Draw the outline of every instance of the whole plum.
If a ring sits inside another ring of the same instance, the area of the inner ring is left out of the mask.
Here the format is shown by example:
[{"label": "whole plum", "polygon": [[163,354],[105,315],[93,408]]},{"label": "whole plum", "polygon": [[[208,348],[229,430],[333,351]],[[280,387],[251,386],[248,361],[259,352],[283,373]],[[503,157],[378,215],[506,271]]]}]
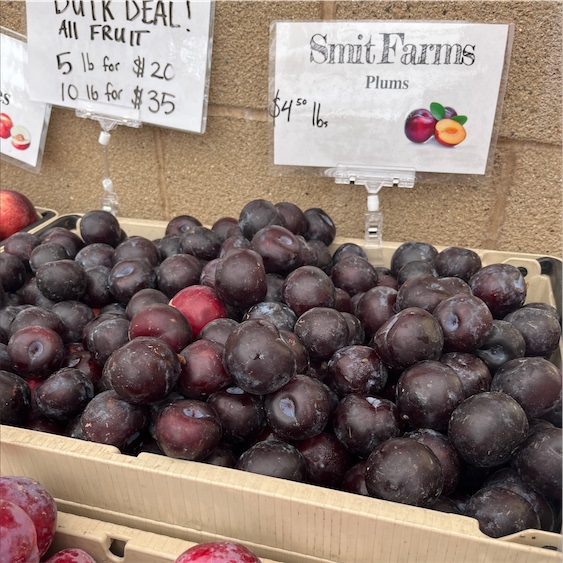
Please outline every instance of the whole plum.
[{"label": "whole plum", "polygon": [[366,470],[366,485],[370,496],[404,504],[419,506],[430,506],[441,495],[444,480],[441,466],[439,460],[429,447],[413,439],[400,437],[387,440],[375,448],[367,459]]},{"label": "whole plum", "polygon": [[405,368],[423,360],[437,360],[443,351],[444,336],[439,323],[428,311],[415,307],[404,309],[393,315],[378,329],[373,338],[371,345],[386,364],[394,368]]}]

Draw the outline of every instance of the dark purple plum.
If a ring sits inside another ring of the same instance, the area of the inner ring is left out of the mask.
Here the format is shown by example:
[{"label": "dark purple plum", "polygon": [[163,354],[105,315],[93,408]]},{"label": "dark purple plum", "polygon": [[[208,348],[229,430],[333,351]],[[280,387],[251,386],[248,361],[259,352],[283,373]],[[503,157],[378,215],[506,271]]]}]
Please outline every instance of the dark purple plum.
[{"label": "dark purple plum", "polygon": [[87,404],[81,415],[81,427],[82,433],[86,440],[99,443],[112,445],[122,450],[137,439],[146,428],[149,421],[148,407],[144,405],[134,405],[123,400],[112,390],[107,390],[99,393]]},{"label": "dark purple plum", "polygon": [[504,393],[488,391],[471,396],[464,401],[452,412],[448,427],[448,437],[462,458],[467,462],[477,467],[495,467],[503,464],[511,459],[527,436],[529,426],[526,414],[516,400]]},{"label": "dark purple plum", "polygon": [[461,460],[457,452],[446,436],[438,431],[426,428],[419,428],[403,435],[406,437],[414,439],[430,448],[439,460],[443,472],[444,482],[442,494],[446,496],[455,491],[459,481],[461,470]]},{"label": "dark purple plum", "polygon": [[335,287],[343,289],[352,297],[358,293],[365,292],[377,285],[377,272],[372,264],[367,259],[357,255],[353,255],[337,261],[333,266],[331,272],[331,277]]},{"label": "dark purple plum", "polygon": [[473,354],[460,352],[449,352],[442,355],[438,360],[454,370],[460,379],[464,390],[464,399],[472,395],[485,391],[489,391],[492,379],[491,373],[485,363]]},{"label": "dark purple plum", "polygon": [[251,245],[252,249],[258,253],[262,258],[266,272],[272,273],[276,273],[284,275],[302,265],[301,252],[301,244],[295,235],[287,228],[277,225],[268,225],[256,232],[252,238]]},{"label": "dark purple plum", "polygon": [[153,337],[138,336],[115,350],[109,357],[104,365],[102,377],[108,381],[114,391],[123,399],[130,403],[146,405],[162,400],[170,393],[178,381],[180,375],[181,365],[178,356],[168,344],[159,338]]},{"label": "dark purple plum", "polygon": [[432,245],[427,243],[412,241],[405,242],[398,246],[391,257],[390,268],[392,275],[396,278],[399,271],[404,265],[411,261],[420,260],[430,261],[432,264],[438,253],[437,249]]},{"label": "dark purple plum", "polygon": [[200,220],[193,216],[185,214],[181,214],[183,215],[178,215],[169,220],[165,229],[165,235],[179,234],[183,234],[184,232],[188,231],[194,227],[203,226]]},{"label": "dark purple plum", "polygon": [[85,407],[94,396],[95,392],[94,385],[90,379],[81,371],[75,368],[63,367],[53,373],[40,384],[35,390],[35,398],[38,409],[45,417],[64,423],[68,423],[74,418],[82,413]]},{"label": "dark purple plum", "polygon": [[268,321],[257,319],[250,319],[240,323],[230,334],[225,343],[223,355],[223,362],[227,371],[232,377],[237,385],[247,392],[255,394],[266,394],[276,391],[288,382],[296,373],[296,361],[294,353],[288,344],[282,338],[277,327]]},{"label": "dark purple plum", "polygon": [[398,437],[391,438],[376,447],[367,459],[366,470],[366,485],[370,496],[394,502],[417,506],[430,506],[441,495],[444,480],[441,466],[439,460],[429,447],[411,438]]},{"label": "dark purple plum", "polygon": [[48,262],[69,259],[69,256],[64,246],[58,243],[53,242],[51,243],[42,243],[34,247],[30,255],[29,262],[30,270],[35,274],[40,266]]},{"label": "dark purple plum", "polygon": [[466,248],[454,246],[450,246],[439,252],[434,261],[434,265],[440,277],[457,277],[467,282],[482,266],[481,258],[475,251]]},{"label": "dark purple plum", "polygon": [[222,361],[223,345],[204,338],[200,338],[188,345],[179,353],[181,360],[181,369],[177,387],[180,392],[187,398],[204,400],[212,394],[232,384],[232,378],[226,371]]},{"label": "dark purple plum", "polygon": [[37,287],[42,294],[49,299],[56,302],[68,300],[80,300],[86,289],[86,279],[85,272],[81,265],[72,260],[65,259],[46,263],[40,266],[36,273]]},{"label": "dark purple plum", "polygon": [[281,215],[286,228],[290,230],[294,234],[304,236],[307,229],[307,220],[302,210],[294,203],[284,201],[276,203],[275,206]]},{"label": "dark purple plum", "polygon": [[180,246],[183,253],[192,255],[198,259],[208,261],[217,258],[222,242],[218,235],[210,228],[202,226],[195,226],[187,230],[181,235]]},{"label": "dark purple plum", "polygon": [[328,432],[322,432],[314,437],[296,442],[295,446],[303,456],[305,460],[306,470],[306,480],[311,483],[316,485],[333,488],[340,486],[346,472],[351,468],[354,458],[334,435]]},{"label": "dark purple plum", "polygon": [[285,222],[283,216],[277,207],[270,201],[263,199],[254,199],[245,204],[239,214],[238,223],[240,229],[246,238],[252,240],[253,236],[262,228],[271,225],[276,225],[285,226]]},{"label": "dark purple plum", "polygon": [[474,518],[478,521],[480,530],[485,534],[495,539],[529,529],[540,529],[539,519],[531,504],[525,498],[510,490],[494,486],[481,489],[470,498],[465,511],[465,515]]},{"label": "dark purple plum", "polygon": [[471,352],[484,362],[493,375],[498,368],[508,361],[525,356],[526,347],[524,338],[518,329],[513,325],[507,321],[495,319],[493,321],[491,331],[483,343],[480,347]]},{"label": "dark purple plum", "polygon": [[385,286],[378,285],[362,294],[355,308],[355,313],[359,320],[362,322],[367,338],[371,338],[383,324],[385,322],[396,313],[395,307],[398,293],[395,289]]},{"label": "dark purple plum", "polygon": [[155,303],[144,308],[139,311],[131,318],[128,331],[129,339],[132,340],[142,336],[155,337],[160,339],[170,346],[177,354],[192,342],[193,338],[191,326],[185,316],[176,308],[164,303]]},{"label": "dark purple plum", "polygon": [[554,364],[541,357],[526,357],[512,360],[505,363],[496,371],[491,384],[491,390],[505,393],[515,399],[524,410],[529,419],[540,418],[561,404],[561,391],[563,383],[561,370]]},{"label": "dark purple plum", "polygon": [[131,319],[134,315],[147,306],[159,303],[164,304],[168,304],[170,300],[163,292],[158,289],[152,288],[146,288],[140,290],[134,294],[127,304],[126,307],[126,315],[128,319]]},{"label": "dark purple plum", "polygon": [[404,368],[424,360],[438,360],[443,350],[444,337],[438,321],[426,310],[414,306],[400,311],[392,316],[378,329],[373,338],[371,345],[388,367],[396,368]]},{"label": "dark purple plum", "polygon": [[410,307],[417,307],[422,308],[432,313],[437,305],[443,301],[459,294],[471,295],[471,289],[467,284],[458,278],[440,278],[430,275],[421,275],[412,277],[401,284],[398,290],[396,305],[398,311]]},{"label": "dark purple plum", "polygon": [[217,233],[222,242],[231,236],[242,234],[239,226],[238,219],[234,217],[221,217],[213,223],[211,228]]},{"label": "dark purple plum", "polygon": [[263,301],[250,307],[244,315],[243,320],[254,319],[263,319],[271,322],[280,330],[293,331],[294,326],[297,319],[296,313],[286,304],[278,302],[269,302]]},{"label": "dark purple plum", "polygon": [[307,375],[297,374],[278,390],[267,395],[264,400],[264,408],[267,422],[276,434],[286,441],[303,440],[316,436],[324,430],[329,420],[330,412],[330,405],[328,396],[321,382]]},{"label": "dark purple plum", "polygon": [[114,247],[103,243],[92,243],[82,248],[76,255],[75,260],[77,262],[86,270],[89,268],[96,266],[104,266],[108,268],[112,267],[114,263],[113,259],[114,253]]},{"label": "dark purple plum", "polygon": [[28,326],[17,331],[10,337],[7,347],[8,356],[18,375],[27,378],[45,379],[54,371],[60,368],[64,359],[65,353],[64,343],[60,335],[51,329],[39,326]]},{"label": "dark purple plum", "polygon": [[304,457],[295,446],[279,440],[273,439],[258,442],[243,452],[239,458],[236,465],[237,469],[263,475],[295,481],[302,482],[306,480],[306,463]]},{"label": "dark purple plum", "polygon": [[175,254],[164,259],[159,265],[156,270],[157,282],[157,287],[161,291],[170,299],[179,291],[184,288],[191,285],[195,285],[199,283],[201,274],[203,269],[203,263],[197,258],[190,254]]},{"label": "dark purple plum", "polygon": [[2,369],[0,369],[0,424],[15,426],[24,426],[31,408],[31,391],[27,382],[23,378],[16,374]]},{"label": "dark purple plum", "polygon": [[266,273],[262,259],[259,254],[252,250],[246,249],[238,249],[231,252],[222,258],[217,266],[215,277],[215,289],[219,298],[225,303],[233,307],[246,309],[264,300],[267,292]]},{"label": "dark purple plum", "polygon": [[473,295],[459,294],[441,301],[434,309],[432,313],[441,326],[444,337],[444,351],[470,352],[481,347],[486,341],[493,328],[493,317],[487,305],[479,298]]},{"label": "dark purple plum", "polygon": [[508,314],[522,307],[525,301],[527,293],[526,281],[518,268],[510,264],[502,263],[495,263],[483,267],[470,278],[468,282],[474,295],[480,298],[486,303],[495,319],[502,319]]},{"label": "dark purple plum", "polygon": [[218,318],[207,323],[199,333],[197,338],[210,340],[224,346],[225,343],[229,335],[239,323],[237,320],[229,318]]},{"label": "dark purple plum", "polygon": [[307,229],[304,235],[304,238],[309,241],[314,240],[320,241],[327,246],[331,245],[336,235],[336,227],[330,216],[321,208],[309,208],[304,211],[304,214],[307,220]]},{"label": "dark purple plum", "polygon": [[157,288],[157,276],[155,268],[148,260],[141,258],[132,258],[118,261],[112,268],[108,276],[108,283],[109,291],[118,302],[126,306],[133,295],[142,289],[149,288]]},{"label": "dark purple plum", "polygon": [[509,322],[521,333],[524,339],[526,347],[525,356],[542,356],[548,358],[557,348],[560,342],[561,334],[561,327],[557,316],[548,310],[535,307],[529,307],[525,306],[510,313],[503,318],[504,321]]},{"label": "dark purple plum", "polygon": [[348,324],[342,313],[330,307],[314,307],[301,315],[297,320],[294,327],[294,331],[303,345],[307,350],[311,359],[318,360],[328,360],[339,349],[348,344],[349,336],[349,331]]},{"label": "dark purple plum", "polygon": [[79,233],[86,245],[90,245],[96,243],[103,243],[115,248],[122,241],[122,230],[118,219],[110,212],[103,210],[90,210],[83,214],[79,221],[78,226]]},{"label": "dark purple plum", "polygon": [[200,461],[206,458],[218,445],[222,436],[221,424],[215,411],[210,405],[202,401],[190,399],[176,400],[168,405],[159,413],[155,423],[155,438],[160,448],[167,456],[180,459]]},{"label": "dark purple plum", "polygon": [[515,466],[521,479],[533,489],[549,499],[556,499],[560,501],[562,496],[562,429],[553,427],[541,430],[533,433],[526,439],[517,453],[515,460]]},{"label": "dark purple plum", "polygon": [[363,345],[352,345],[341,348],[335,352],[328,362],[328,372],[325,382],[341,397],[351,393],[355,393],[372,395],[381,393],[387,382],[388,374],[385,366],[373,348]]},{"label": "dark purple plum", "polygon": [[340,487],[344,491],[365,496],[369,496],[365,479],[365,471],[367,460],[360,460],[353,465],[346,473],[343,478]]},{"label": "dark purple plum", "polygon": [[334,433],[338,439],[346,448],[351,453],[362,458],[367,458],[375,447],[389,439],[400,436],[402,432],[402,427],[396,406],[392,401],[375,396],[363,394],[349,394],[339,402],[332,417],[332,421]]},{"label": "dark purple plum", "polygon": [[248,393],[237,387],[227,387],[211,394],[206,402],[212,406],[216,413],[222,426],[223,438],[227,443],[238,445],[248,446],[260,433],[265,428],[266,422],[264,407],[264,400],[262,396]]},{"label": "dark purple plum", "polygon": [[83,343],[84,347],[91,355],[93,359],[98,365],[103,366],[113,351],[129,341],[128,331],[130,322],[127,318],[110,314],[99,316],[88,324],[84,329],[83,334]]},{"label": "dark purple plum", "polygon": [[144,260],[154,268],[160,263],[160,254],[158,248],[154,242],[143,236],[136,235],[128,237],[117,245],[114,252],[114,265],[123,260]]},{"label": "dark purple plum", "polygon": [[332,279],[321,269],[315,266],[301,266],[290,273],[286,277],[282,287],[282,296],[283,300],[298,316],[315,307],[334,307],[336,298],[336,290]]},{"label": "dark purple plum", "polygon": [[440,362],[432,360],[425,360],[408,367],[403,371],[396,384],[396,397],[395,401],[402,421],[414,428],[426,428],[444,432],[447,428],[449,419],[454,410],[464,399],[464,391],[460,380],[456,373],[448,366]]}]

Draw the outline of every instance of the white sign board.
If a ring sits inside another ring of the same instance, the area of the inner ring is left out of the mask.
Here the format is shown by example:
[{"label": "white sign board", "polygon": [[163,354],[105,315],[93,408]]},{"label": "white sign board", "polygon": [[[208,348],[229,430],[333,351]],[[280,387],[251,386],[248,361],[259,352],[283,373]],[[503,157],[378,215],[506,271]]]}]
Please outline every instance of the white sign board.
[{"label": "white sign board", "polygon": [[26,80],[26,68],[28,60],[27,46],[24,40],[13,37],[5,33],[0,33],[0,40],[1,71],[0,76],[0,152],[3,159],[17,165],[35,172],[39,172],[45,139],[51,108],[48,104],[31,101],[28,92],[28,84]]},{"label": "white sign board", "polygon": [[509,39],[509,25],[446,22],[386,21],[322,21],[318,22],[277,22],[272,25],[272,42],[269,110],[274,122],[274,165],[333,167],[343,163],[386,168],[408,168],[421,172],[485,174]]},{"label": "white sign board", "polygon": [[212,0],[55,0],[51,1],[27,0],[27,17],[30,97],[59,106],[75,108],[87,103],[112,105],[115,115],[120,115],[120,107],[127,116],[132,110],[139,113],[139,122],[199,133],[205,132],[209,75],[212,42],[213,4]]}]

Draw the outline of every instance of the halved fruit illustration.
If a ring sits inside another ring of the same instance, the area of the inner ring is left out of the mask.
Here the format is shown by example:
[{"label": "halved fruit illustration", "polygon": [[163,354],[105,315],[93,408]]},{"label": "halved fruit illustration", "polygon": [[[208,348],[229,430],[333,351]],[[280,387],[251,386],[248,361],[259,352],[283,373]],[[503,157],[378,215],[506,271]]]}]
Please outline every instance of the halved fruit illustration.
[{"label": "halved fruit illustration", "polygon": [[466,131],[462,124],[452,119],[446,118],[440,120],[436,123],[434,135],[437,141],[443,145],[451,147],[461,143],[466,137]]}]

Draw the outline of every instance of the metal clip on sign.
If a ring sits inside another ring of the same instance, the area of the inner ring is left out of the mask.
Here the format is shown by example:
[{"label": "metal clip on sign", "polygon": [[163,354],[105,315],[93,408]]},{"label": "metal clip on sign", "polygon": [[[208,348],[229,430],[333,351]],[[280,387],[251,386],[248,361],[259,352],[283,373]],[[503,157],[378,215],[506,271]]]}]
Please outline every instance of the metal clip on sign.
[{"label": "metal clip on sign", "polygon": [[344,164],[341,164],[334,168],[327,169],[325,173],[327,176],[334,177],[337,184],[362,185],[366,187],[367,193],[367,211],[365,215],[365,246],[377,250],[381,253],[383,239],[382,234],[383,215],[379,208],[379,191],[384,187],[400,187],[413,188],[415,180],[415,169],[385,169],[373,167]]},{"label": "metal clip on sign", "polygon": [[104,176],[102,182],[104,194],[100,201],[101,209],[109,212],[116,216],[118,215],[118,197],[114,189],[109,170],[108,147],[111,137],[110,131],[114,129],[119,125],[125,125],[130,127],[139,128],[143,124],[140,120],[140,111],[122,107],[117,108],[111,105],[96,103],[84,100],[79,100],[76,109],[77,117],[93,119],[99,122],[102,130],[99,136],[98,140],[102,147],[102,154],[104,170]]}]

